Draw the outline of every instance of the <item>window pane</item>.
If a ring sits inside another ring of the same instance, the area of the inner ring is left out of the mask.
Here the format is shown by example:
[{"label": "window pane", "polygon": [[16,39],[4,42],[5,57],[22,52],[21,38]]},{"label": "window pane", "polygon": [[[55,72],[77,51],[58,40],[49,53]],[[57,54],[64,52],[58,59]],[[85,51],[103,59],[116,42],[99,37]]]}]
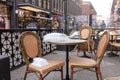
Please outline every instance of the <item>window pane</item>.
[{"label": "window pane", "polygon": [[42,1],[40,0],[38,0],[38,6],[41,7],[42,7]]}]

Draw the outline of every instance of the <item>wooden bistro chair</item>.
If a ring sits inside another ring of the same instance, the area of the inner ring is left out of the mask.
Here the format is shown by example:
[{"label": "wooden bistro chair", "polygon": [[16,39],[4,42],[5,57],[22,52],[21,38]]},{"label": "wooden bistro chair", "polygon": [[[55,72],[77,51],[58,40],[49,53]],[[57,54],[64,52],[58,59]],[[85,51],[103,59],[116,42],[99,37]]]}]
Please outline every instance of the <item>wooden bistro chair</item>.
[{"label": "wooden bistro chair", "polygon": [[79,52],[82,51],[84,52],[84,57],[87,57],[86,52],[86,51],[90,53],[93,53],[94,49],[94,43],[95,43],[93,39],[91,39],[92,32],[92,28],[91,28],[87,26],[83,26],[85,27],[81,27],[79,33],[79,35],[80,33],[79,38],[82,39],[88,40],[84,43],[81,43],[77,45],[77,51],[78,49],[77,56]]},{"label": "wooden bistro chair", "polygon": [[21,34],[21,35],[19,39],[19,46],[22,53],[24,59],[26,63],[26,71],[24,76],[24,80],[26,80],[26,77],[28,73],[30,73],[35,72],[38,76],[39,74],[39,80],[43,80],[51,71],[60,71],[61,73],[61,80],[63,80],[63,70],[64,62],[60,61],[58,61],[46,60],[48,61],[48,65],[42,66],[44,67],[33,66],[30,61],[31,60],[34,58],[38,57],[42,57],[41,52],[42,54],[41,47],[41,40],[35,33],[28,31],[24,32]]},{"label": "wooden bistro chair", "polygon": [[120,43],[117,42],[118,32],[115,30],[111,30],[109,31],[110,35],[110,42],[109,43],[111,52],[107,55],[112,56],[117,54],[117,52],[116,50],[116,54],[114,53],[113,52],[113,48],[118,49],[116,48],[120,48]]},{"label": "wooden bistro chair", "polygon": [[[71,55],[70,59],[70,63],[68,64],[70,64],[71,74],[71,80],[73,80],[73,74],[77,72],[85,69],[88,70],[96,72],[97,80],[104,80],[102,78],[102,74],[100,69],[100,65],[102,60],[107,47],[109,40],[109,33],[108,32],[104,32],[104,33],[100,39],[97,49],[96,54],[96,58],[94,59],[90,58],[86,58],[78,57],[77,56],[73,57]],[[80,68],[80,70],[76,69],[74,68]]]}]

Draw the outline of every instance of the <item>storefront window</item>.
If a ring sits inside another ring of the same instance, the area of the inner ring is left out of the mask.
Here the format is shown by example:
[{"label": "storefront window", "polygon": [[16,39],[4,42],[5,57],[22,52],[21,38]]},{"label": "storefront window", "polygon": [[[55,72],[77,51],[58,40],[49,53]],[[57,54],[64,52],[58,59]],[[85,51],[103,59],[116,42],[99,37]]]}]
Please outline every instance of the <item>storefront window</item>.
[{"label": "storefront window", "polygon": [[0,29],[5,29],[3,28],[9,27],[9,22],[8,18],[7,9],[8,7],[5,5],[0,4]]},{"label": "storefront window", "polygon": [[33,22],[33,12],[20,9],[19,9],[18,13],[19,11],[18,16],[18,24],[19,28],[26,28],[26,27],[29,23]]}]

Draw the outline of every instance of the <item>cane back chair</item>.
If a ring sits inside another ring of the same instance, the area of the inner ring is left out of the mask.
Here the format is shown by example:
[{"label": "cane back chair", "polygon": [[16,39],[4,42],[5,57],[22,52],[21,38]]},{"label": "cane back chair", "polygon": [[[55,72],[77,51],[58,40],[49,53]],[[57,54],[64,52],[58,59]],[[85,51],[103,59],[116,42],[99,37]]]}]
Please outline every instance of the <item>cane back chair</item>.
[{"label": "cane back chair", "polygon": [[[113,56],[114,52],[113,54],[113,48],[118,49],[116,48],[120,48],[120,43],[117,42],[118,32],[115,30],[111,30],[109,31],[110,35],[110,43],[109,41],[110,46],[110,50],[111,50],[110,54],[107,55],[112,56]],[[115,56],[117,54],[117,50],[116,52]]]},{"label": "cane back chair", "polygon": [[[102,75],[100,69],[100,65],[102,60],[107,46],[109,41],[109,33],[107,32],[105,32],[100,39],[97,49],[96,54],[96,58],[95,59],[89,58],[81,58],[76,56],[74,57],[71,56],[70,61],[71,76],[71,80],[73,80],[73,74],[79,71],[81,71],[81,69],[84,70],[84,69],[96,72],[97,80],[103,80],[102,77]],[[80,70],[76,69],[78,70],[73,70],[76,68],[80,68]]]},{"label": "cane back chair", "polygon": [[88,27],[89,26],[83,26],[85,27],[81,27],[79,33],[80,37],[79,35],[79,38],[82,39],[88,40],[84,43],[81,43],[77,45],[77,49],[78,51],[77,56],[79,52],[82,51],[84,52],[84,56],[87,57],[86,52],[87,50],[89,53],[93,53],[94,49],[94,43],[95,43],[93,39],[91,39],[92,32],[92,28]]},{"label": "cane back chair", "polygon": [[34,33],[30,31],[25,31],[27,32],[23,32],[20,37],[19,40],[19,46],[22,53],[24,59],[26,63],[26,71],[24,76],[24,80],[26,80],[27,74],[33,72],[34,72],[39,76],[39,80],[43,80],[51,71],[61,71],[61,80],[63,80],[63,70],[64,62],[60,61],[58,61],[46,60],[48,61],[48,65],[46,65],[42,67],[35,66],[31,64],[33,62],[29,62],[33,59],[37,57],[42,57],[41,52],[42,54],[41,47],[41,40],[39,36],[38,36]]}]

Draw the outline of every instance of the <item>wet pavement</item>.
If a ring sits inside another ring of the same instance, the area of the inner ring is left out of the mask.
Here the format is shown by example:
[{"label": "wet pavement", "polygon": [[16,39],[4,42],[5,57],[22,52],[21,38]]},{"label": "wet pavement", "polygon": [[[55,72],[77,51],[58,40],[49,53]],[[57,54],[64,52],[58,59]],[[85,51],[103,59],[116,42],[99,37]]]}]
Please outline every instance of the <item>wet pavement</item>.
[{"label": "wet pavement", "polygon": [[[114,57],[107,57],[109,56],[105,54],[105,55],[101,64],[101,70],[103,78],[103,79],[107,78],[112,77],[120,76],[120,60],[118,56]],[[96,78],[96,74],[93,72],[87,70],[83,70],[83,71],[78,72],[74,74],[74,80],[97,80]],[[65,59],[66,55],[64,51],[55,51],[50,54],[43,57],[43,58],[53,60],[58,60],[65,61]],[[12,71],[11,72],[11,80],[23,80],[25,69],[27,67],[23,66],[19,68]],[[49,74],[44,80],[60,80],[60,72],[53,72]],[[28,75],[26,80],[38,80],[38,76],[33,73],[32,73],[28,74]],[[75,52],[71,52],[70,51],[69,56],[77,56],[77,53]],[[65,71],[65,65],[64,68],[64,79],[65,77],[65,73],[66,69]],[[79,53],[80,55],[80,56],[84,53]],[[105,53],[109,53],[108,51]],[[88,53],[87,55],[89,55]]]}]

